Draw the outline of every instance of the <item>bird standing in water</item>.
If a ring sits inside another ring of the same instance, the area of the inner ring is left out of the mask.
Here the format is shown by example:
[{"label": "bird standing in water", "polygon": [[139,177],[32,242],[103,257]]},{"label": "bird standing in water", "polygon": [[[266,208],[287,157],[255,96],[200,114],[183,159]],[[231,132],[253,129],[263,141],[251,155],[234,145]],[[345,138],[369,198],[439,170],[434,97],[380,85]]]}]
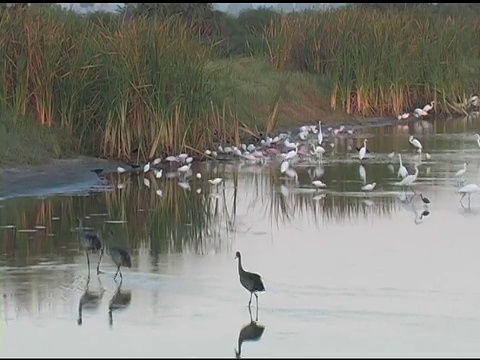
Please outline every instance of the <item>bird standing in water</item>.
[{"label": "bird standing in water", "polygon": [[256,297],[257,309],[258,307],[258,297],[257,292],[261,292],[265,291],[264,285],[260,275],[255,273],[248,272],[243,269],[241,259],[241,254],[237,250],[235,259],[239,258],[238,259],[238,270],[240,282],[244,288],[250,292],[249,308],[251,305],[252,297],[253,293]]},{"label": "bird standing in water", "polygon": [[114,280],[115,280],[118,273],[120,273],[120,276],[123,281],[123,277],[120,269],[122,266],[130,268],[131,266],[131,259],[130,255],[127,250],[124,249],[119,247],[112,247],[110,250],[110,254],[113,261],[117,267],[117,271],[114,276]]},{"label": "bird standing in water", "polygon": [[86,253],[88,269],[88,278],[90,278],[90,268],[89,251],[94,252],[100,250],[100,255],[99,260],[97,266],[97,275],[100,273],[99,268],[100,264],[103,254],[104,250],[102,244],[102,242],[98,234],[93,230],[83,228],[82,219],[78,219],[78,224],[80,235],[80,244],[84,249]]}]

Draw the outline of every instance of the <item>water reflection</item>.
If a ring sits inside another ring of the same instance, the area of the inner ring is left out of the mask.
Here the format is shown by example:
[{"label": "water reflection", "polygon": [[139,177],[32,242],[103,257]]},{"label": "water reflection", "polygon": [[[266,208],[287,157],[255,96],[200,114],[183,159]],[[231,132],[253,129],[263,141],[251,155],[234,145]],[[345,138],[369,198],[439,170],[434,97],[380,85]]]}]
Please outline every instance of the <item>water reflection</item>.
[{"label": "water reflection", "polygon": [[90,277],[88,277],[86,281],[85,290],[81,297],[79,301],[78,310],[78,315],[77,324],[82,326],[83,322],[83,310],[96,311],[99,307],[105,291],[103,287],[99,276],[97,276],[99,288],[96,292],[89,289]]},{"label": "water reflection", "polygon": [[252,312],[250,307],[248,307],[250,318],[250,323],[242,327],[239,333],[238,340],[238,349],[239,350],[235,349],[235,354],[237,359],[241,359],[242,344],[246,341],[259,341],[263,334],[266,327],[257,323],[258,319],[258,308],[256,308],[256,320],[254,321],[252,316]]},{"label": "water reflection", "polygon": [[117,286],[116,291],[112,297],[109,303],[108,313],[109,321],[109,325],[111,329],[113,326],[113,317],[112,312],[115,311],[126,309],[131,303],[132,294],[131,290],[122,290],[123,279],[121,279]]}]

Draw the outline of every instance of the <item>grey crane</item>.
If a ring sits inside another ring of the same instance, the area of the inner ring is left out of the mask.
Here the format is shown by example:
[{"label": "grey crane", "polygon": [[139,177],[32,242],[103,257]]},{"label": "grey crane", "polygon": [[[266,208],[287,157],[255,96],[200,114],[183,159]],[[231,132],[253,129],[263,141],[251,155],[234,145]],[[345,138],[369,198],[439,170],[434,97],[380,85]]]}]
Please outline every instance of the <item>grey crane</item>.
[{"label": "grey crane", "polygon": [[122,266],[130,268],[131,266],[131,259],[130,255],[126,249],[119,247],[112,247],[110,250],[110,254],[113,261],[117,267],[117,271],[114,276],[114,281],[118,273],[120,273],[120,276],[123,281],[123,276],[120,269],[121,267]]},{"label": "grey crane", "polygon": [[256,341],[260,340],[261,336],[262,336],[265,329],[265,326],[257,324],[258,318],[258,307],[257,310],[257,320],[255,321],[253,320],[251,312],[251,308],[249,306],[250,319],[250,323],[244,326],[241,330],[239,334],[238,341],[238,352],[235,348],[235,355],[237,359],[241,359],[241,351],[242,343],[246,341]]},{"label": "grey crane", "polygon": [[78,223],[80,238],[80,244],[84,249],[86,253],[88,269],[88,277],[90,277],[90,268],[89,251],[94,252],[100,250],[100,255],[99,260],[97,266],[97,275],[100,273],[99,268],[101,260],[103,255],[104,249],[102,245],[102,242],[97,232],[91,229],[87,229],[83,228],[83,224],[82,219],[78,218]]},{"label": "grey crane", "polygon": [[257,292],[261,292],[265,291],[264,285],[260,275],[255,273],[248,272],[243,269],[241,259],[241,254],[237,250],[235,259],[239,258],[238,259],[238,270],[240,282],[244,288],[250,292],[249,308],[251,305],[252,297],[253,293],[256,297],[256,303],[258,309],[258,297]]}]

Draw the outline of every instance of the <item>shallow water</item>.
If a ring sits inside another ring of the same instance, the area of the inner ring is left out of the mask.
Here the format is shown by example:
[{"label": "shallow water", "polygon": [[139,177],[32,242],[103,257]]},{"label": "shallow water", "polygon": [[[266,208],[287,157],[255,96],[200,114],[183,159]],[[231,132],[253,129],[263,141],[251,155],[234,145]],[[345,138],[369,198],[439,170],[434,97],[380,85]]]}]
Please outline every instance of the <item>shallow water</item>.
[{"label": "shallow water", "polygon": [[[6,199],[0,203],[0,256],[2,307],[0,350],[1,356],[75,356],[234,357],[242,338],[241,357],[412,356],[480,356],[480,305],[480,242],[476,234],[480,213],[480,194],[460,200],[453,174],[467,162],[466,183],[480,183],[480,150],[474,134],[478,131],[479,120],[456,119],[445,121],[412,123],[405,131],[394,126],[366,129],[352,138],[337,137],[333,151],[329,145],[321,164],[296,163],[298,182],[280,174],[279,162],[263,165],[216,162],[201,165],[202,179],[191,178],[191,192],[178,186],[176,178],[151,179],[151,188],[145,187],[142,176],[114,175],[101,184],[109,191]],[[116,268],[107,253],[101,262],[102,275],[94,274],[98,255],[90,255],[92,270],[87,292],[87,258],[78,243],[76,217],[86,217],[83,225],[95,228],[104,236],[113,230],[106,247],[117,245],[130,249],[133,268],[123,270],[123,283],[113,281]],[[253,325],[248,309],[249,293],[239,285],[235,251],[242,251],[244,269],[262,274],[267,292],[259,294],[259,309],[252,305]],[[409,188],[406,193],[397,186],[398,156],[392,160],[386,155],[392,151],[400,152],[407,167],[419,164],[419,177],[413,188],[431,200],[428,209]],[[370,152],[361,169],[355,151],[347,151],[347,146],[360,146],[367,135]],[[411,133],[420,140],[431,159],[415,153],[407,138]],[[371,194],[364,194],[361,174],[378,185]],[[315,173],[328,187],[315,191],[310,184]],[[225,180],[216,188],[206,180],[218,176]],[[156,189],[163,189],[163,197],[156,194]]]}]

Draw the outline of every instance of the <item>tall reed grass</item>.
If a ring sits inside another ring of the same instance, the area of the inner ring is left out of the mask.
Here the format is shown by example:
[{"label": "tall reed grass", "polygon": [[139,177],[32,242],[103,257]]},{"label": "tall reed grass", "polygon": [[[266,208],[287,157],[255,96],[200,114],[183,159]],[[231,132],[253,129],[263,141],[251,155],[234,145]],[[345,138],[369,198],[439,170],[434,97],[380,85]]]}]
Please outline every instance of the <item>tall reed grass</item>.
[{"label": "tall reed grass", "polygon": [[90,20],[72,12],[54,8],[30,8],[23,13],[0,12],[0,106],[10,109],[18,120],[31,112],[45,126],[60,126],[68,129],[77,141],[92,152],[108,157],[121,158],[138,149],[142,158],[149,158],[161,153],[185,150],[185,145],[202,150],[216,140],[214,128],[221,122],[233,121],[232,112],[220,111],[225,105],[225,90],[219,86],[218,77],[226,75],[208,65],[211,59],[209,48],[201,44],[195,33],[195,28],[175,16],[160,22],[141,18],[128,20],[121,17]]},{"label": "tall reed grass", "polygon": [[448,18],[422,10],[408,11],[376,11],[353,7],[344,7],[330,11],[289,14],[273,18],[265,31],[265,38],[268,44],[270,62],[280,69],[290,69],[303,70],[327,76],[332,78],[331,99],[331,108],[340,108],[351,114],[373,115],[398,114],[436,100],[436,110],[449,112],[459,110],[457,105],[477,91],[480,84],[480,48],[476,45],[480,39],[480,21],[475,18]]}]

